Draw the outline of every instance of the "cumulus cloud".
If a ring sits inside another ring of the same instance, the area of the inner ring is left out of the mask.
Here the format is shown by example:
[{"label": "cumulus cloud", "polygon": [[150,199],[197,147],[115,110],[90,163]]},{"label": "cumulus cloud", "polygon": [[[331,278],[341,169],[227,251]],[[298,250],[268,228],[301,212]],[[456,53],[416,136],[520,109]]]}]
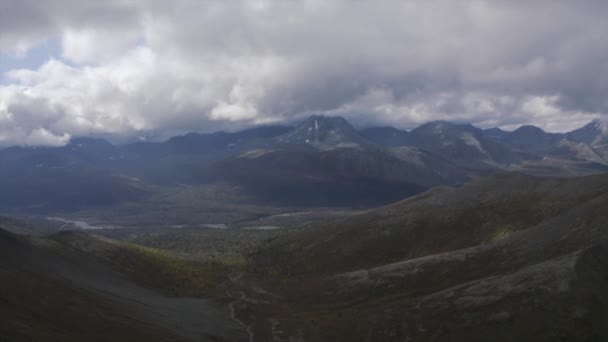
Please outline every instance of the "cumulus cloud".
[{"label": "cumulus cloud", "polygon": [[509,128],[532,123],[554,131],[572,129],[608,111],[608,49],[603,42],[608,26],[602,14],[608,9],[607,2],[593,0],[575,4],[570,1],[383,1],[275,1],[115,0],[100,2],[60,0],[4,0],[0,6],[0,54],[26,55],[30,49],[52,38],[61,42],[61,56],[51,56],[43,66],[7,71],[0,86],[0,144],[58,144],[75,135],[164,136],[187,131],[235,130],[254,124],[293,121],[316,112],[345,116],[360,125],[389,124],[408,129],[429,120],[443,119]]}]

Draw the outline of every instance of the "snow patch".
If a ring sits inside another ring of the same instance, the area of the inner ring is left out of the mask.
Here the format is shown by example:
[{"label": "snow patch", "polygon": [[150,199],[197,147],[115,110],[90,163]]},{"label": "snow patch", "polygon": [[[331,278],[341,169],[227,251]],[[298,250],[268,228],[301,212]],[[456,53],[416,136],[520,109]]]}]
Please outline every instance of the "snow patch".
[{"label": "snow patch", "polygon": [[486,153],[485,152],[480,144],[480,143],[472,134],[467,132],[468,133],[463,133],[461,136],[462,141],[467,145],[474,147],[480,151],[484,153]]}]

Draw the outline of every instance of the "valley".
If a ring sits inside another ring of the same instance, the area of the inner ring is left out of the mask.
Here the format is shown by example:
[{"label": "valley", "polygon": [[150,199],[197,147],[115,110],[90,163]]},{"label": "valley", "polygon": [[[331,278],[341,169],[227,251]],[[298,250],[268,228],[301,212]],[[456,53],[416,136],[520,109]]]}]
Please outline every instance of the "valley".
[{"label": "valley", "polygon": [[[115,146],[98,141],[80,141],[77,146],[39,149],[17,148],[0,151],[0,159],[10,157],[3,172],[35,164],[33,174],[40,197],[20,192],[18,201],[4,202],[0,222],[4,280],[0,294],[3,322],[0,334],[14,340],[51,339],[72,340],[113,338],[157,341],[485,341],[490,333],[495,341],[600,341],[608,337],[604,323],[608,315],[607,288],[608,260],[605,256],[608,184],[602,150],[603,130],[597,130],[596,122],[568,134],[549,134],[527,126],[512,133],[444,122],[430,123],[410,132],[384,128],[357,131],[343,119],[314,116],[295,128],[272,128],[207,136],[194,134],[160,143]],[[57,175],[68,178],[83,167],[93,170],[81,186],[55,188]],[[96,186],[109,189],[108,202],[88,201],[99,192]],[[36,166],[45,158],[59,164],[50,168]],[[91,147],[84,160],[72,151]],[[60,323],[67,320],[82,328],[77,330]],[[111,159],[117,152],[126,157]],[[123,197],[123,189],[134,195]]]},{"label": "valley", "polygon": [[[503,174],[477,180],[457,188],[437,188],[394,204],[295,228],[267,230],[196,228],[121,228],[88,230],[95,236],[67,231],[44,237],[29,238],[3,233],[8,247],[15,243],[21,251],[10,260],[24,255],[27,267],[11,271],[18,275],[30,268],[47,272],[61,268],[60,278],[74,286],[144,302],[154,301],[159,309],[145,309],[160,329],[180,329],[183,341],[207,331],[171,325],[167,310],[183,317],[178,320],[188,322],[200,317],[208,322],[223,316],[235,324],[223,339],[219,336],[208,340],[263,341],[301,340],[306,341],[364,341],[366,336],[382,337],[384,341],[421,340],[446,341],[456,340],[483,341],[490,332],[496,341],[525,340],[599,341],[608,336],[601,323],[608,313],[604,295],[608,271],[604,245],[608,239],[605,210],[608,193],[608,179],[603,175],[574,178],[546,178],[516,174]],[[224,311],[211,314],[204,301],[184,302],[175,307],[167,300],[144,295],[148,290],[132,287],[132,281],[175,298],[203,298]],[[105,280],[108,266],[129,281]],[[18,232],[19,221],[8,221],[2,228]],[[12,247],[2,250],[12,256]]]},{"label": "valley", "polygon": [[427,123],[409,131],[388,127],[357,129],[341,117],[312,116],[294,126],[262,126],[234,133],[189,134],[172,138],[163,142],[139,142],[123,145],[113,145],[103,139],[75,138],[63,147],[11,147],[0,150],[0,185],[4,191],[0,194],[0,209],[6,214],[21,215],[86,217],[117,226],[149,225],[240,224],[246,225],[259,219],[282,216],[289,213],[361,210],[398,201],[437,186],[458,186],[475,178],[510,171],[549,177],[573,177],[606,172],[608,168],[605,148],[606,124],[598,120],[570,133],[547,133],[536,127],[526,126],[511,132],[440,121]]}]

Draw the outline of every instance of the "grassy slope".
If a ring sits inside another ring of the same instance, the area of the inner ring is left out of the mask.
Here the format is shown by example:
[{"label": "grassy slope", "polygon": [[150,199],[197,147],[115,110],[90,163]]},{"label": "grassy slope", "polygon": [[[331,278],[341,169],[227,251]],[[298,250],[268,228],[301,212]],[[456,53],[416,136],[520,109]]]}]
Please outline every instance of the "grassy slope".
[{"label": "grassy slope", "polygon": [[1,231],[0,241],[2,257],[0,270],[3,281],[0,287],[0,314],[3,322],[0,326],[0,335],[13,340],[55,340],[70,341],[115,339],[120,340],[170,341],[193,340],[238,341],[247,338],[236,323],[230,320],[227,307],[191,296],[217,298],[224,296],[219,286],[226,276],[223,265],[180,260],[166,253],[147,248],[92,237],[82,233],[66,232],[47,238],[25,238]]},{"label": "grassy slope", "polygon": [[300,274],[304,273],[327,274],[363,268],[445,252],[500,240],[518,231],[526,229],[567,211],[600,195],[608,192],[608,178],[603,175],[572,179],[546,179],[514,174],[504,174],[472,182],[460,188],[438,188],[395,204],[312,227],[281,238],[260,249],[257,259],[259,268],[279,274]]},{"label": "grassy slope", "polygon": [[85,233],[73,231],[65,231],[52,236],[52,240],[60,244],[59,251],[69,257],[74,255],[91,256],[109,264],[125,276],[147,287],[157,289],[168,295],[185,297],[186,296],[221,296],[223,292],[220,285],[225,280],[230,268],[235,265],[224,263],[224,259],[194,260],[187,260],[181,259],[165,251],[124,242],[120,242],[91,236]]},{"label": "grassy slope", "polygon": [[393,205],[353,217],[277,238],[257,253],[256,271],[272,277],[263,277],[256,282],[282,295],[283,303],[267,311],[280,310],[280,326],[287,336],[303,335],[311,340],[326,341],[401,341],[405,340],[470,341],[486,341],[490,335],[496,341],[524,340],[529,341],[598,341],[607,338],[608,304],[605,294],[608,289],[608,261],[602,241],[608,240],[606,205],[608,201],[608,176],[596,176],[574,179],[545,179],[516,175],[501,175],[471,183],[459,189],[439,189]]}]

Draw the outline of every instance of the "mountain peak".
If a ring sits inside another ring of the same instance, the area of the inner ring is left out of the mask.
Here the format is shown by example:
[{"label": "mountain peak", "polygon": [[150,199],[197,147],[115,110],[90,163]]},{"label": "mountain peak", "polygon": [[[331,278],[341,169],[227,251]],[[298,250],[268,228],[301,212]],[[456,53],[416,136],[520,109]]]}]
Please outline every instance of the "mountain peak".
[{"label": "mountain peak", "polygon": [[583,127],[568,133],[567,136],[568,139],[575,142],[582,142],[586,143],[591,144],[599,139],[603,139],[608,136],[608,120],[601,118],[597,118],[589,123]]},{"label": "mountain peak", "polygon": [[530,125],[525,125],[520,127],[514,131],[510,133],[507,139],[514,142],[520,142],[524,141],[529,144],[539,144],[543,141],[550,138],[552,135],[546,132],[540,128],[536,126]]},{"label": "mountain peak", "polygon": [[312,115],[297,126],[309,126],[314,125],[314,129],[318,129],[322,126],[329,128],[346,128],[353,129],[351,124],[343,117],[339,116]]},{"label": "mountain peak", "polygon": [[514,133],[517,132],[530,134],[543,134],[546,132],[545,131],[538,127],[533,125],[523,125],[514,131]]},{"label": "mountain peak", "polygon": [[588,127],[593,128],[601,131],[604,133],[608,133],[608,119],[604,118],[597,118],[592,121],[586,126],[585,127],[590,126]]},{"label": "mountain peak", "polygon": [[312,115],[298,125],[291,131],[279,137],[278,140],[284,142],[306,144],[319,149],[348,148],[359,148],[366,144],[365,140],[352,126],[345,118],[337,116],[335,117],[320,115]]},{"label": "mountain peak", "polygon": [[424,124],[411,131],[420,133],[423,132],[426,134],[436,134],[441,135],[448,131],[455,131],[453,130],[462,131],[475,131],[479,130],[479,129],[470,124],[460,124],[442,120],[432,121]]}]

